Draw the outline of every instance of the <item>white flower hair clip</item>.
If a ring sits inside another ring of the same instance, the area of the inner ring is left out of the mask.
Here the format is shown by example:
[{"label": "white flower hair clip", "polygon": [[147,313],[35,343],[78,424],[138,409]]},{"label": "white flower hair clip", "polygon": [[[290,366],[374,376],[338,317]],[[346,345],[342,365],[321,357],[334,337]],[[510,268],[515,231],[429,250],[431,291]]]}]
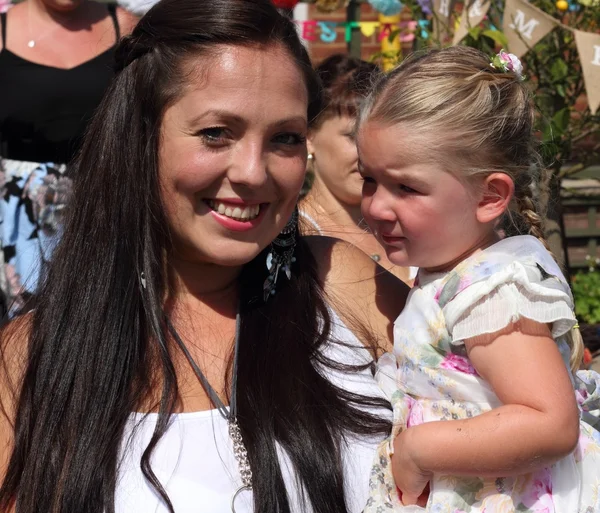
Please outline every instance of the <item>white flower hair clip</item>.
[{"label": "white flower hair clip", "polygon": [[515,55],[502,50],[492,58],[490,65],[492,68],[501,70],[505,72],[511,72],[515,74],[519,80],[523,80],[523,67],[521,62],[519,58]]}]

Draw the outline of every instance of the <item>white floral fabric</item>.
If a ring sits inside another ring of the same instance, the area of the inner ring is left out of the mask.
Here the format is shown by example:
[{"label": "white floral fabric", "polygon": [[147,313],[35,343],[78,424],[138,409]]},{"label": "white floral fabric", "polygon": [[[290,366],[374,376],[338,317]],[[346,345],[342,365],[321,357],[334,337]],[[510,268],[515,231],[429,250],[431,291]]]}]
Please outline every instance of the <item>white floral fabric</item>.
[{"label": "white floral fabric", "polygon": [[482,478],[434,475],[426,508],[402,506],[391,472],[392,440],[400,431],[425,422],[448,421],[473,417],[502,405],[492,388],[477,373],[469,361],[463,342],[467,338],[497,331],[522,317],[552,325],[553,336],[567,365],[570,357],[566,336],[575,324],[573,302],[568,284],[551,256],[537,239],[529,236],[519,236],[505,239],[465,260],[449,273],[433,274],[420,271],[405,308],[394,324],[394,354],[383,355],[378,362],[377,380],[394,407],[394,429],[391,437],[380,446],[370,477],[370,496],[364,513],[402,512],[461,513],[600,513],[600,375],[591,371],[582,371],[573,376],[574,391],[581,411],[580,443],[574,453],[548,468],[515,477]]}]

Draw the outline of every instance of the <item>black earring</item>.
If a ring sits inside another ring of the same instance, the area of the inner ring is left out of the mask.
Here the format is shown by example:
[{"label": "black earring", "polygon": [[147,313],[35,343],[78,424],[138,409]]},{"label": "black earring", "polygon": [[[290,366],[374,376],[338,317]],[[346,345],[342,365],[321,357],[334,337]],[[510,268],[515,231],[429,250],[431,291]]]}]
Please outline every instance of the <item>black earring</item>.
[{"label": "black earring", "polygon": [[266,259],[266,265],[269,273],[263,285],[264,301],[267,301],[270,296],[275,294],[276,288],[276,284],[280,270],[284,272],[289,281],[291,278],[291,266],[296,260],[294,256],[296,241],[298,217],[298,213],[296,209],[282,231],[272,243]]}]

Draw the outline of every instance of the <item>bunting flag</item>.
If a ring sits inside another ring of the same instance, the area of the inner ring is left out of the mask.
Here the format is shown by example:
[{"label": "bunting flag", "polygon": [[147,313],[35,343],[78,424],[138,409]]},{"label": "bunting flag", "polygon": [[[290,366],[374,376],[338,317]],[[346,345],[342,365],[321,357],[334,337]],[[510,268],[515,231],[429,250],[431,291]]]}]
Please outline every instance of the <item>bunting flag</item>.
[{"label": "bunting flag", "polygon": [[[526,0],[505,0],[505,8],[502,28],[507,40],[507,50],[520,58],[553,29],[559,26],[574,33],[580,60],[589,107],[592,114],[596,114],[600,108],[600,34],[584,32],[570,28],[542,10],[532,5]],[[352,28],[359,28],[364,36],[369,37],[378,32],[376,40],[381,41],[397,32],[401,42],[411,42],[415,37],[415,30],[419,30],[418,23],[414,21],[403,21],[398,24],[391,24],[376,22],[352,22],[340,23],[309,20],[300,22],[302,37],[308,41],[316,41],[318,28],[321,41],[329,43],[335,42],[339,33],[335,28],[342,28],[347,42],[351,39]],[[478,26],[486,17],[491,5],[491,0],[468,0],[453,36],[453,44],[458,44],[468,33],[470,27]],[[442,42],[448,38],[452,27],[452,4],[454,0],[432,0],[433,34],[435,40]]]},{"label": "bunting flag", "polygon": [[467,34],[469,29],[478,25],[484,20],[491,5],[491,0],[472,0],[466,4],[465,4],[459,25],[454,35],[453,40],[454,45],[458,44]]},{"label": "bunting flag", "polygon": [[432,11],[433,17],[433,38],[438,41],[443,41],[449,38],[452,9],[452,0],[433,0],[433,7]]},{"label": "bunting flag", "polygon": [[555,28],[559,26],[574,33],[576,44],[580,59],[588,103],[591,113],[595,114],[600,107],[600,34],[589,33],[573,29],[563,24],[558,20],[524,0],[506,0],[503,24],[503,31],[507,38],[508,44],[508,51],[520,57],[526,53],[538,42]]},{"label": "bunting flag", "polygon": [[558,21],[537,8],[522,0],[506,0],[503,23],[503,31],[506,36],[508,43],[508,51],[519,57],[521,57],[546,35],[554,29]]},{"label": "bunting flag", "polygon": [[575,39],[580,59],[589,107],[592,114],[595,114],[600,106],[600,34],[588,33],[576,30],[574,30]]}]

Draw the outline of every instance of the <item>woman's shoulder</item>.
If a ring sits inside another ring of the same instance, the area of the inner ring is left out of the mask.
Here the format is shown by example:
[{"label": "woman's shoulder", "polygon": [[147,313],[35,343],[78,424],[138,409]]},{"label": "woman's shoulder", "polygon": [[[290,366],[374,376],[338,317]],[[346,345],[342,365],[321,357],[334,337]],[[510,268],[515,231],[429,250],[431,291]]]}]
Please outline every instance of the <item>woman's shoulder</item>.
[{"label": "woman's shoulder", "polygon": [[21,2],[10,6],[11,7],[1,15],[5,18],[5,26],[0,26],[0,51],[4,49],[4,42],[7,36],[4,31],[8,32],[13,30],[18,32],[26,29],[25,23],[26,19],[26,6],[24,2]]},{"label": "woman's shoulder", "polygon": [[409,290],[408,286],[392,274],[377,264],[367,255],[351,244],[334,238],[318,236],[310,236],[305,238],[317,262],[318,271],[326,293],[331,302],[333,310],[338,310],[344,321],[348,321],[347,316],[372,330],[385,345],[392,344],[393,323],[404,307]]},{"label": "woman's shoulder", "polygon": [[116,13],[117,19],[120,29],[121,36],[125,36],[130,34],[133,30],[137,23],[138,23],[139,19],[136,15],[122,7],[118,6],[116,9]]},{"label": "woman's shoulder", "polygon": [[[109,17],[116,16],[116,20],[118,24],[121,37],[129,35],[139,20],[137,16],[125,8],[118,5],[110,4],[107,11],[107,3],[93,0],[88,3],[88,8],[98,20],[104,21]],[[112,31],[109,31],[107,36],[114,37]]]}]

